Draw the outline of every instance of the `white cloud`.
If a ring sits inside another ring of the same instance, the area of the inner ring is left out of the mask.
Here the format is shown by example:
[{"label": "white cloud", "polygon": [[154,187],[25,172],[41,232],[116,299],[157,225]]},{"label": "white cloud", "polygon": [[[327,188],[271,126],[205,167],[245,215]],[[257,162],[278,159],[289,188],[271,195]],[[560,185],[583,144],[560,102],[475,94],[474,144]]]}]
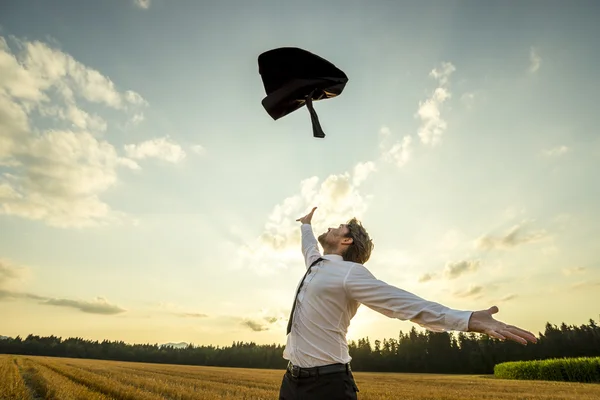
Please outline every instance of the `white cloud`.
[{"label": "white cloud", "polygon": [[206,153],[206,149],[203,146],[199,145],[193,145],[190,147],[192,151],[193,152],[198,155],[203,155]]},{"label": "white cloud", "polygon": [[144,121],[145,117],[143,112],[139,112],[141,113],[136,113],[130,120],[133,125],[136,125]]},{"label": "white cloud", "polygon": [[505,250],[512,249],[520,245],[538,242],[548,238],[548,233],[544,230],[540,230],[524,233],[524,224],[517,224],[510,229],[505,235],[497,237],[489,235],[483,236],[475,240],[475,247],[484,250],[490,250],[494,249],[501,250]]},{"label": "white cloud", "polygon": [[358,186],[368,178],[371,173],[376,171],[376,167],[374,162],[370,161],[364,162],[359,163],[354,167],[353,180],[353,185]]},{"label": "white cloud", "polygon": [[467,288],[469,289],[454,292],[455,296],[464,298],[465,297],[473,297],[476,299],[480,298],[483,290],[483,287],[478,285],[471,285]]},{"label": "white cloud", "polygon": [[558,156],[556,157],[566,154],[569,150],[568,146],[562,145],[549,149],[547,149],[543,151],[544,155],[551,157]]},{"label": "white cloud", "polygon": [[291,262],[298,263],[298,251],[300,240],[299,222],[295,220],[307,213],[314,206],[318,207],[314,215],[312,223],[316,236],[331,226],[336,226],[354,217],[361,219],[368,207],[370,196],[362,194],[359,190],[359,184],[366,180],[365,171],[370,171],[371,163],[358,163],[353,170],[354,174],[346,173],[330,175],[322,181],[317,177],[307,178],[300,183],[299,193],[285,199],[274,207],[267,219],[262,233],[254,242],[243,244],[240,253],[243,263],[258,272],[267,273],[286,267]]},{"label": "white cloud", "polygon": [[151,0],[134,0],[134,4],[138,7],[142,9],[147,9],[149,8],[151,4]]},{"label": "white cloud", "polygon": [[57,298],[49,298],[39,304],[73,308],[85,313],[108,315],[120,314],[126,311],[126,310],[114,304],[109,303],[104,297],[98,297],[93,301],[78,300]]},{"label": "white cloud", "polygon": [[134,159],[157,158],[168,162],[175,163],[182,161],[187,155],[180,145],[176,144],[167,137],[157,138],[145,141],[138,144],[129,144],[124,146],[126,152],[129,157]]},{"label": "white cloud", "polygon": [[402,139],[393,142],[393,136],[391,130],[385,126],[380,129],[380,150],[384,161],[392,163],[398,167],[402,167],[410,160],[412,153],[412,138],[406,134]]},{"label": "white cloud", "polygon": [[30,75],[38,88],[45,90],[55,87],[60,91],[67,101],[73,101],[74,97],[81,97],[91,102],[103,104],[112,108],[119,109],[124,108],[123,95],[117,91],[113,82],[98,71],[88,67],[77,61],[69,55],[38,41],[22,43],[25,52],[19,56],[23,67]]},{"label": "white cloud", "polygon": [[447,279],[456,279],[462,275],[470,272],[474,272],[478,270],[480,265],[480,260],[461,260],[463,261],[447,263],[444,269],[444,274]]},{"label": "white cloud", "polygon": [[40,114],[45,117],[52,117],[66,121],[71,123],[70,128],[86,130],[96,132],[105,132],[107,129],[107,122],[97,114],[91,115],[73,104],[69,104],[67,107],[51,106],[40,106],[39,109]]},{"label": "white cloud", "polygon": [[529,66],[529,70],[532,74],[533,73],[537,72],[540,68],[541,67],[542,59],[539,55],[537,51],[534,47],[530,47],[529,59],[530,63]]},{"label": "white cloud", "polygon": [[104,141],[99,141],[89,133],[76,133],[69,131],[48,131],[37,137],[31,137],[27,140],[19,142],[12,155],[21,166],[11,174],[4,174],[0,179],[0,184],[7,188],[10,195],[0,197],[0,213],[19,216],[36,220],[44,220],[51,225],[59,227],[80,226],[90,226],[115,217],[108,206],[99,199],[98,195],[117,183],[117,169],[121,166],[136,168],[131,161],[118,156],[113,146]]},{"label": "white cloud", "polygon": [[129,90],[126,90],[124,94],[124,98],[130,103],[134,105],[147,106],[148,102],[139,94],[133,91]]},{"label": "white cloud", "polygon": [[440,143],[442,135],[447,128],[447,123],[441,116],[440,106],[452,95],[447,87],[450,75],[456,70],[453,64],[444,61],[440,69],[433,69],[429,75],[438,80],[439,85],[428,99],[419,103],[419,107],[415,116],[421,120],[421,125],[417,133],[421,139],[422,143],[433,145]]},{"label": "white cloud", "polygon": [[[39,41],[30,42],[13,39],[20,53],[13,53],[4,38],[0,36],[0,165],[6,167],[0,178],[0,214],[13,215],[45,222],[56,227],[88,226],[119,220],[122,215],[113,211],[98,197],[118,182],[117,173],[120,167],[140,169],[134,161],[120,156],[109,142],[95,136],[107,130],[107,122],[95,112],[83,108],[78,102],[82,99],[87,100],[86,107],[97,106],[107,107],[127,113],[136,111],[139,107],[147,104],[140,95],[132,91],[120,92],[109,78],[73,59],[70,55]],[[68,122],[67,126],[40,130],[38,122],[48,118],[54,122]]]}]

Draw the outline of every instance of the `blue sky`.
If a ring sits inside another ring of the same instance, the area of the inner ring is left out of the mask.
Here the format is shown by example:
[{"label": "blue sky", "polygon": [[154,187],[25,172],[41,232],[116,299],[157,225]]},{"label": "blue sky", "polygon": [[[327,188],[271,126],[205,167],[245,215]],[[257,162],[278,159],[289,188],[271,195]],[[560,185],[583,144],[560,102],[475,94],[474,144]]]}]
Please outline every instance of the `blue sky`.
[{"label": "blue sky", "polygon": [[[2,335],[50,334],[142,342],[182,341],[226,345],[236,340],[284,344],[287,319],[296,286],[303,273],[297,219],[316,205],[315,234],[355,216],[362,220],[376,243],[368,268],[380,279],[454,308],[475,310],[499,305],[499,318],[538,333],[546,322],[580,324],[598,318],[600,294],[598,171],[600,148],[596,120],[600,29],[595,20],[600,8],[595,2],[530,2],[524,3],[441,2],[257,2],[123,1],[116,2],[24,1],[0,4],[0,310]],[[327,58],[347,73],[349,82],[340,98],[314,103],[327,138],[313,139],[308,112],[305,108],[273,122],[260,104],[264,94],[256,59],[261,52],[281,46],[298,46]],[[349,339],[394,337],[413,326],[362,307],[350,328]]]}]

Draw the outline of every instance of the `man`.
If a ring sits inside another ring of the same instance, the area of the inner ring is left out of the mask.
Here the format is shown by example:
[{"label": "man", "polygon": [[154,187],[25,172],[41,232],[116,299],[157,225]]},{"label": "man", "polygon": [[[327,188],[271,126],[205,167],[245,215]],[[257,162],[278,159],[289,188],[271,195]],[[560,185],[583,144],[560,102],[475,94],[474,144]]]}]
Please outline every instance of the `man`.
[{"label": "man", "polygon": [[411,321],[433,331],[459,331],[483,333],[502,340],[512,340],[522,344],[538,341],[532,333],[496,320],[491,316],[499,311],[496,306],[476,312],[456,310],[421,298],[413,294],[376,279],[364,265],[370,257],[373,243],[365,229],[355,218],[336,228],[330,228],[317,239],[323,249],[323,256],[319,251],[312,229],[311,222],[316,206],[311,212],[297,221],[301,222],[302,248],[307,271],[298,288],[288,326],[288,334],[284,357],[289,363],[280,388],[280,400],[357,399],[358,390],[350,368],[350,359],[346,337],[350,322],[361,304],[391,318]]}]

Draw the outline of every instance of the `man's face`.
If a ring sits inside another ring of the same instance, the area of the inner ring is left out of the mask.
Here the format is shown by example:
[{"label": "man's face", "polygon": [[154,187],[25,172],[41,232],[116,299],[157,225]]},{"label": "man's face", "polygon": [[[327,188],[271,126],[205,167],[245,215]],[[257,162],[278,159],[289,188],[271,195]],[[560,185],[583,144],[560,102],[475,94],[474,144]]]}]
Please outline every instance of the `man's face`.
[{"label": "man's face", "polygon": [[332,247],[336,247],[341,244],[343,240],[347,239],[347,235],[349,234],[349,230],[346,224],[341,224],[336,228],[327,228],[329,229],[318,237],[319,242],[324,246],[328,245]]}]

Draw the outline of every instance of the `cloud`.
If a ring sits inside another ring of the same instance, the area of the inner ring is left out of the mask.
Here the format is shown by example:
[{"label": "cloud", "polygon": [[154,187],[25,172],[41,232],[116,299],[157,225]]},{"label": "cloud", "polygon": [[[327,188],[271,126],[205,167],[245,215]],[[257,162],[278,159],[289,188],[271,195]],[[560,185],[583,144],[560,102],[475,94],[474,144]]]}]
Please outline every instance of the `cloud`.
[{"label": "cloud", "polygon": [[17,292],[8,290],[0,289],[0,300],[16,300],[20,299],[29,300],[36,300],[41,305],[55,306],[73,308],[85,313],[108,315],[120,314],[126,311],[126,310],[116,305],[109,303],[104,297],[98,297],[93,301],[76,300],[61,298],[52,298],[25,292]]},{"label": "cloud", "polygon": [[313,218],[312,225],[316,232],[324,231],[330,226],[336,226],[354,217],[361,218],[368,207],[370,197],[360,192],[360,183],[364,182],[366,171],[370,170],[370,164],[359,163],[353,170],[352,174],[348,172],[330,175],[321,181],[317,176],[304,179],[299,186],[299,193],[285,199],[274,207],[268,216],[262,232],[253,242],[242,244],[240,252],[242,263],[258,272],[267,272],[286,267],[289,262],[298,262],[297,253],[300,242],[300,234],[298,218],[306,214],[314,206],[318,207]]},{"label": "cloud", "polygon": [[130,119],[130,123],[133,125],[137,125],[144,121],[145,117],[143,112],[141,112],[136,114]]},{"label": "cloud", "polygon": [[258,322],[251,320],[244,320],[241,324],[249,328],[253,331],[257,332],[264,331],[268,330],[268,327]]},{"label": "cloud", "polygon": [[44,301],[40,304],[73,308],[86,313],[108,315],[120,314],[126,311],[126,310],[116,305],[111,304],[105,299],[101,297],[97,297],[95,301],[91,302],[81,300],[61,299],[56,299],[52,298]]},{"label": "cloud", "polygon": [[37,295],[30,293],[14,291],[0,288],[0,301],[5,300],[30,299],[28,300],[42,300],[46,301],[49,298]]},{"label": "cloud", "polygon": [[593,281],[583,281],[576,283],[572,285],[571,286],[572,289],[592,289],[596,290],[596,288],[600,288],[600,280],[595,280]]},{"label": "cloud", "polygon": [[518,297],[518,295],[514,294],[509,294],[500,299],[499,302],[507,302],[514,299]]},{"label": "cloud", "polygon": [[539,230],[527,233],[522,232],[524,229],[522,224],[517,224],[510,229],[508,233],[503,236],[497,237],[491,236],[489,235],[478,238],[475,242],[475,247],[482,250],[505,250],[514,248],[520,245],[533,243],[541,241],[548,237],[548,233],[544,230]]},{"label": "cloud", "polygon": [[127,156],[133,159],[157,158],[172,163],[177,163],[185,159],[186,155],[185,151],[183,150],[181,146],[175,143],[167,137],[157,138],[145,141],[138,144],[129,144],[124,146]]},{"label": "cloud", "polygon": [[193,145],[189,148],[191,148],[192,152],[198,155],[202,155],[206,154],[206,150],[203,146],[196,144],[198,145]]},{"label": "cloud", "polygon": [[374,162],[371,161],[367,162],[363,162],[359,163],[354,167],[353,178],[353,185],[358,186],[367,179],[372,172],[376,171],[376,167]]},{"label": "cloud", "polygon": [[[42,221],[54,227],[78,227],[98,225],[123,220],[123,214],[114,211],[100,199],[100,195],[116,185],[119,168],[139,169],[139,165],[132,160],[119,155],[113,145],[99,137],[108,129],[108,123],[97,112],[82,108],[78,101],[85,100],[86,107],[108,108],[128,114],[135,113],[148,104],[139,94],[130,90],[120,92],[111,80],[96,70],[86,66],[59,50],[39,41],[28,42],[12,38],[19,53],[11,51],[5,38],[0,37],[0,166],[6,167],[0,177],[0,214],[11,215]],[[45,129],[39,128],[41,121],[48,122]]]},{"label": "cloud", "polygon": [[176,316],[182,318],[206,318],[210,317],[205,313],[201,313],[184,308],[174,303],[168,302],[159,302],[153,312],[157,312],[161,314],[164,314],[172,316]]},{"label": "cloud", "polygon": [[537,51],[534,47],[530,47],[529,59],[530,63],[529,66],[529,70],[532,74],[533,73],[537,72],[540,68],[541,67],[542,59],[539,55]]},{"label": "cloud", "polygon": [[256,332],[266,331],[272,328],[270,326],[281,320],[281,318],[275,317],[266,316],[261,319],[245,319],[241,321],[241,325],[250,329]]},{"label": "cloud", "polygon": [[175,313],[175,315],[186,318],[207,318],[208,316],[207,314],[199,313]]},{"label": "cloud", "polygon": [[415,117],[419,118],[421,122],[421,126],[419,127],[418,134],[421,139],[422,143],[429,145],[436,145],[440,143],[442,135],[447,128],[447,123],[441,116],[440,108],[445,101],[452,96],[447,87],[450,75],[456,70],[455,66],[448,62],[443,62],[440,69],[433,69],[429,74],[438,81],[439,85],[428,99],[419,103],[419,107]]},{"label": "cloud", "polygon": [[480,260],[462,260],[464,261],[455,262],[446,264],[444,271],[444,276],[448,279],[455,279],[466,273],[473,272],[477,271],[480,265]]},{"label": "cloud", "polygon": [[481,297],[480,295],[483,290],[483,286],[469,286],[469,288],[465,290],[454,292],[455,296],[463,298],[466,297],[473,297],[477,298]]},{"label": "cloud", "polygon": [[24,267],[19,267],[14,265],[7,260],[0,259],[0,288],[6,287],[8,283],[21,280],[24,278],[27,271]]},{"label": "cloud", "polygon": [[422,283],[430,281],[434,279],[435,275],[430,273],[427,273],[419,277],[418,282]]},{"label": "cloud", "polygon": [[380,129],[380,150],[384,161],[394,164],[398,167],[401,167],[408,163],[411,157],[413,149],[412,148],[412,138],[408,135],[403,136],[402,139],[392,142],[392,135],[391,130],[385,126]]},{"label": "cloud", "polygon": [[0,37],[0,49],[4,53],[1,57],[8,61],[7,67],[9,71],[3,71],[9,74],[6,80],[13,82],[5,86],[14,97],[32,100],[50,100],[48,90],[53,89],[69,104],[75,103],[77,98],[82,98],[92,103],[98,103],[115,109],[126,110],[130,105],[139,106],[148,104],[140,95],[130,90],[124,93],[119,92],[112,81],[98,71],[79,62],[67,54],[46,44],[39,41],[18,41],[18,47],[24,50],[18,55],[12,55],[5,39]]},{"label": "cloud", "polygon": [[0,259],[0,301],[19,300],[34,300],[39,304],[74,308],[86,313],[110,315],[125,312],[123,308],[110,303],[104,297],[98,297],[93,301],[76,300],[61,298],[53,298],[26,292],[12,290],[8,288],[10,283],[14,290],[14,281],[22,280],[30,270],[24,267],[18,267],[7,260]]},{"label": "cloud", "polygon": [[0,183],[4,188],[0,194],[0,213],[19,216],[30,219],[46,221],[49,225],[57,227],[78,227],[95,225],[118,218],[97,196],[117,183],[117,172],[119,168],[139,168],[135,163],[119,156],[113,146],[107,142],[98,140],[91,133],[66,131],[47,131],[42,134],[29,137],[17,142],[11,152],[11,159],[17,166],[12,172],[0,176]]},{"label": "cloud", "polygon": [[543,154],[549,157],[557,157],[566,154],[569,150],[568,146],[562,145],[557,147],[549,149],[544,149]]},{"label": "cloud", "polygon": [[10,280],[18,278],[19,274],[19,272],[17,269],[3,261],[0,260],[0,285],[1,285]]},{"label": "cloud", "polygon": [[134,4],[139,8],[143,9],[147,9],[149,8],[151,4],[151,0],[134,0]]}]

